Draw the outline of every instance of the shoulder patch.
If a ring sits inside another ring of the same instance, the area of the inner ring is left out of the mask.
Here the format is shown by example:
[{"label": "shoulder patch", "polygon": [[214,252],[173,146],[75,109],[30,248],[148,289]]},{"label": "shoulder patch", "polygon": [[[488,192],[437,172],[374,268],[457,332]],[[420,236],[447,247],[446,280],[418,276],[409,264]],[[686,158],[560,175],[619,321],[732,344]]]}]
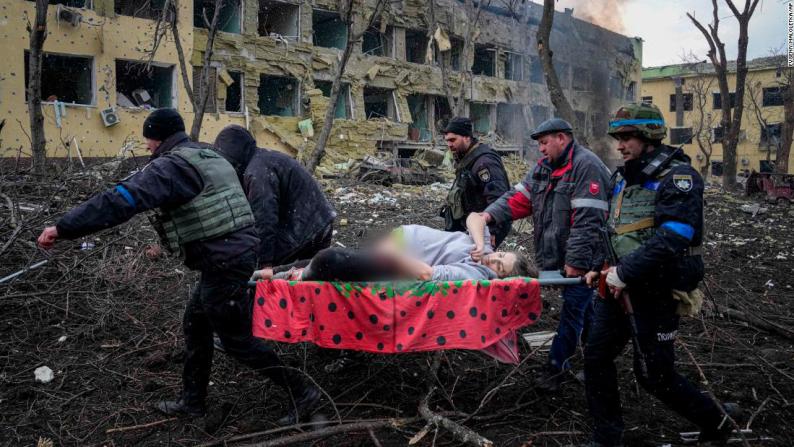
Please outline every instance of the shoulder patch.
[{"label": "shoulder patch", "polygon": [[688,174],[673,174],[673,183],[675,187],[684,192],[688,192],[692,189],[693,185],[693,179],[692,175]]},{"label": "shoulder patch", "polygon": [[591,182],[589,188],[590,193],[593,195],[597,195],[600,189],[600,184],[597,182]]},{"label": "shoulder patch", "polygon": [[477,173],[477,174],[481,181],[485,182],[489,182],[491,178],[491,174],[488,168],[481,168]]}]

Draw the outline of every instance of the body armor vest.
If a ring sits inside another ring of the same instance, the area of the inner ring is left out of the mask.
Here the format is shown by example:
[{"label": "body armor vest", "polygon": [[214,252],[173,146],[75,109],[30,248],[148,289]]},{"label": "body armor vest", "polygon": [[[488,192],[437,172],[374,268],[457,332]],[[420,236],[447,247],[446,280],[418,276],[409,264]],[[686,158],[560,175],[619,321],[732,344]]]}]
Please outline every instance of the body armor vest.
[{"label": "body armor vest", "polygon": [[471,212],[475,210],[484,210],[488,204],[485,199],[480,195],[471,193],[477,184],[473,174],[470,170],[473,165],[483,154],[488,152],[488,148],[477,142],[472,148],[470,153],[460,162],[456,178],[447,196],[447,206],[453,220],[459,220],[463,219]]},{"label": "body armor vest", "polygon": [[612,237],[612,243],[617,255],[621,259],[640,247],[654,235],[657,227],[654,221],[655,211],[661,182],[664,178],[673,168],[684,163],[674,159],[670,164],[652,179],[647,180],[642,184],[637,184],[625,187],[625,180],[620,173],[616,174],[615,181],[616,185],[611,199],[609,220],[612,227],[615,231]]},{"label": "body armor vest", "polygon": [[163,208],[153,223],[164,246],[173,252],[183,253],[182,247],[187,243],[215,238],[254,224],[254,216],[233,167],[219,155],[209,149],[178,148],[170,153],[183,159],[198,171],[203,181],[204,187],[200,194],[187,203],[177,207],[167,209]]}]

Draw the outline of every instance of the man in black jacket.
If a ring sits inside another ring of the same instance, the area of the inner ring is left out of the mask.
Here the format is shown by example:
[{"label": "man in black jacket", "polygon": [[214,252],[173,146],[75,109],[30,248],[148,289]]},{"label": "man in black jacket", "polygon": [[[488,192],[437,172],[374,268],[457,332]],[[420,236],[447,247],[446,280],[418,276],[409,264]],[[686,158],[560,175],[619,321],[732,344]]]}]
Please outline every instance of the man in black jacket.
[{"label": "man in black jacket", "polygon": [[[613,230],[610,240],[620,263],[601,272],[611,292],[595,302],[595,314],[585,348],[585,385],[589,411],[594,420],[593,438],[590,447],[610,447],[622,445],[624,428],[615,358],[623,353],[631,334],[625,312],[618,299],[624,293],[629,293],[638,332],[634,349],[634,371],[638,383],[670,408],[701,427],[699,442],[724,445],[732,433],[732,424],[723,417],[725,412],[735,419],[741,417],[741,409],[735,404],[725,403],[721,411],[712,400],[676,371],[674,343],[678,332],[682,302],[693,303],[697,301],[697,286],[704,274],[701,245],[703,240],[703,180],[683,151],[661,144],[667,133],[661,110],[651,104],[630,103],[622,107],[610,121],[608,134],[614,137],[626,165],[615,172],[611,191],[609,223]],[[589,285],[598,275],[595,271],[587,274]]]},{"label": "man in black jacket", "polygon": [[261,269],[267,270],[273,267],[311,258],[319,251],[330,246],[332,236],[335,211],[310,173],[292,157],[277,151],[258,148],[252,135],[244,127],[232,125],[223,129],[216,138],[213,149],[227,160],[234,167],[255,217],[255,227],[260,240],[257,265]]},{"label": "man in black jacket", "polygon": [[185,311],[183,324],[187,354],[183,372],[183,392],[175,401],[161,401],[156,407],[167,414],[203,415],[213,355],[213,330],[218,333],[228,352],[239,361],[261,372],[286,390],[294,400],[290,405],[290,414],[279,422],[289,423],[308,413],[320,398],[319,391],[301,374],[292,369],[284,369],[276,353],[252,334],[252,296],[246,284],[255,265],[255,251],[258,241],[253,224],[253,216],[233,169],[222,157],[191,142],[186,134],[183,119],[175,109],[160,109],[148,116],[144,124],[143,135],[152,154],[149,164],[111,189],[95,196],[64,215],[55,225],[44,229],[38,240],[42,249],[50,249],[58,239],[75,239],[124,223],[138,213],[157,208],[159,213],[152,220],[165,248],[179,253],[187,267],[201,272],[201,278]]},{"label": "man in black jacket", "polygon": [[[445,222],[445,231],[466,231],[466,219],[470,213],[481,212],[510,189],[509,180],[500,155],[490,147],[473,137],[473,127],[470,118],[457,116],[452,119],[444,130],[446,142],[455,159],[456,178],[447,196],[447,203],[442,212]],[[493,225],[491,246],[496,250],[512,228],[509,220]]]}]

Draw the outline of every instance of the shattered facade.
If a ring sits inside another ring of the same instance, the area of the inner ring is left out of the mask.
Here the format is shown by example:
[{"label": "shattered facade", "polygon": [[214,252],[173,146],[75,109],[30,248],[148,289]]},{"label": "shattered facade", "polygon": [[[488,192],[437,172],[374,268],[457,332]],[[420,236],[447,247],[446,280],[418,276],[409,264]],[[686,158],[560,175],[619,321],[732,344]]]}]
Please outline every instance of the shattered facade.
[{"label": "shattered facade", "polygon": [[[408,0],[391,3],[355,47],[342,79],[343,85],[321,171],[333,171],[335,165],[382,150],[401,154],[443,143],[438,134],[452,114],[444,91],[438,57],[447,58],[450,89],[455,93],[465,81],[465,111],[473,119],[476,131],[499,150],[532,154],[531,128],[555,115],[537,56],[535,37],[543,5],[528,3],[508,9],[509,2],[493,1],[473,28],[468,25],[469,16],[462,0],[438,0],[435,15],[443,34],[430,29],[428,1]],[[44,109],[50,157],[74,156],[75,141],[83,157],[115,155],[139,139],[141,125],[150,108],[175,106],[185,116],[188,129],[193,115],[184,85],[174,45],[170,38],[156,52],[150,68],[143,64],[152,45],[158,1],[60,1],[83,16],[77,25],[57,19],[64,5],[50,5],[45,66]],[[221,12],[221,28],[213,54],[210,87],[213,93],[202,128],[202,141],[212,141],[219,130],[230,123],[249,127],[260,145],[302,157],[313,150],[328,104],[327,96],[348,35],[333,0],[255,0],[238,3],[228,0]],[[577,117],[577,132],[586,133],[595,149],[604,151],[610,143],[604,139],[608,118],[623,102],[634,99],[641,86],[642,42],[577,19],[570,10],[556,13],[551,37],[556,69]],[[25,50],[28,46],[25,16],[34,17],[34,3],[23,0],[2,0],[4,18],[0,23],[6,56],[0,87],[0,118],[8,122],[0,134],[4,156],[29,155],[27,106],[25,102]],[[207,38],[201,12],[213,4],[208,0],[179,0],[178,21],[192,79],[196,80]],[[463,77],[460,71],[467,27],[475,37],[468,56],[473,76]],[[353,17],[361,24],[375,0],[367,0]],[[102,113],[113,106],[119,123],[106,126]],[[310,119],[313,132],[301,132],[297,123]]]}]

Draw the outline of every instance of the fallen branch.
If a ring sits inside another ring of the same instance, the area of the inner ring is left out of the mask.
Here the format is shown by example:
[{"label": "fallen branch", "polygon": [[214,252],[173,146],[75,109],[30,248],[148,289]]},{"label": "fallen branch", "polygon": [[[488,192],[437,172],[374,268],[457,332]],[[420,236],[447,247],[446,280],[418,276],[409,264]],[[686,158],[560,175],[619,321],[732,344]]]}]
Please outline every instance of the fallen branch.
[{"label": "fallen branch", "polygon": [[727,420],[734,428],[734,429],[739,435],[745,447],[750,447],[750,445],[742,430],[734,419],[728,415],[724,408],[717,398],[710,386],[708,380],[703,372],[702,368],[700,366],[684,341],[677,336],[675,339],[679,343],[690,358],[697,369],[709,396],[722,414],[724,419],[723,423]]},{"label": "fallen branch", "polygon": [[177,420],[178,418],[175,417],[166,419],[149,423],[132,426],[107,429],[105,432],[107,434],[119,432],[123,432],[152,427],[160,425]]},{"label": "fallen branch", "polygon": [[419,408],[420,415],[429,423],[447,430],[460,442],[474,446],[483,447],[489,447],[493,446],[493,442],[483,437],[469,428],[458,424],[453,421],[433,412],[429,408],[429,401],[436,388],[432,387],[423,400]]},{"label": "fallen branch", "polygon": [[[742,312],[719,304],[713,303],[716,307],[717,312],[730,317],[747,323],[759,329],[781,336],[790,340],[794,340],[794,331],[791,330],[779,325],[768,321],[749,313]],[[713,306],[709,302],[708,307]]]},{"label": "fallen branch", "polygon": [[304,445],[310,441],[316,440],[339,434],[348,433],[359,431],[366,431],[368,432],[390,427],[396,428],[418,421],[420,418],[411,418],[409,419],[392,419],[370,422],[359,422],[347,424],[341,424],[336,426],[276,439],[255,444],[251,444],[251,447],[273,447],[299,444]]}]

